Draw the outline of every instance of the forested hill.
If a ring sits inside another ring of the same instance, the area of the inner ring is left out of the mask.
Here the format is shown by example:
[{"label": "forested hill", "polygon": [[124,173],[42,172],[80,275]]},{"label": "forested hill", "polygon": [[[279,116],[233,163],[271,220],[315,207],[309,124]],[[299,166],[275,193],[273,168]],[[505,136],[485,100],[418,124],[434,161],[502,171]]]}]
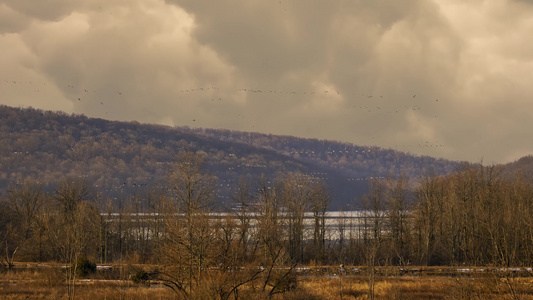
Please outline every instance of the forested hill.
[{"label": "forested hill", "polygon": [[529,181],[533,181],[533,155],[527,155],[513,162],[508,163],[497,167],[503,168],[502,169],[505,175],[509,177],[516,175],[520,176]]},{"label": "forested hill", "polygon": [[276,135],[242,132],[217,129],[198,129],[182,128],[184,130],[225,141],[244,143],[257,147],[274,150],[279,153],[299,160],[313,163],[320,166],[337,170],[355,180],[367,179],[371,177],[380,177],[402,173],[411,178],[415,178],[430,171],[436,174],[447,174],[456,170],[460,163],[428,156],[416,156],[402,152],[378,147],[360,146],[347,143],[314,139],[307,139]]},{"label": "forested hill", "polygon": [[297,171],[325,179],[332,194],[330,209],[357,207],[360,196],[366,192],[369,178],[396,175],[401,172],[412,178],[428,173],[445,174],[456,170],[460,163],[426,156],[415,156],[393,150],[374,147],[366,147],[337,142],[292,137],[209,129],[174,128],[165,126],[142,124],[135,122],[119,122],[27,108],[14,108],[0,105],[0,191],[6,191],[9,184],[29,180],[41,182],[46,187],[52,188],[65,177],[81,177],[106,197],[118,198],[140,192],[164,182],[168,164],[174,160],[178,152],[184,150],[207,153],[206,170],[218,177],[218,203],[223,206],[229,204],[232,190],[241,175],[253,180],[263,175],[270,181],[280,174]]}]

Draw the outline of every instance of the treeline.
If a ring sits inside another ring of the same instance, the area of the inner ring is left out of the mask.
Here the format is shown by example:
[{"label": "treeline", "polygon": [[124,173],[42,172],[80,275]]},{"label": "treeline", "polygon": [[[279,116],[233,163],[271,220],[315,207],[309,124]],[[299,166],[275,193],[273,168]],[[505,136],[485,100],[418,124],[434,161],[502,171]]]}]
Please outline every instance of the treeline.
[{"label": "treeline", "polygon": [[[195,293],[216,291],[221,298],[237,293],[240,286],[253,281],[257,292],[270,295],[290,289],[294,283],[293,270],[298,264],[335,265],[364,265],[370,267],[389,265],[461,265],[530,266],[533,260],[533,185],[518,175],[510,176],[493,166],[469,165],[448,176],[429,176],[414,184],[404,176],[370,181],[370,192],[362,199],[365,209],[350,217],[348,212],[332,226],[327,224],[329,192],[322,179],[301,173],[287,173],[275,178],[260,177],[256,183],[244,177],[233,186],[233,210],[226,214],[218,213],[214,205],[217,191],[216,178],[204,171],[205,153],[182,152],[167,170],[165,180],[142,194],[124,195],[118,206],[103,197],[78,178],[65,178],[52,193],[45,193],[37,182],[26,182],[10,185],[0,203],[0,238],[6,249],[6,266],[13,259],[28,261],[60,261],[72,265],[82,256],[99,263],[123,262],[156,264],[159,269],[147,271],[146,275],[162,280],[179,295],[187,297]],[[311,214],[312,226],[305,226],[305,213]]]},{"label": "treeline", "polygon": [[415,193],[417,201],[413,211],[413,224],[417,241],[415,251],[419,262],[429,264],[458,264],[508,266],[530,266],[533,261],[533,189],[531,181],[524,178],[520,173],[504,175],[501,168],[493,166],[485,167],[477,166],[459,171],[450,176],[425,179]]},{"label": "treeline", "polygon": [[[165,180],[143,195],[129,195],[118,207],[91,190],[89,186],[78,178],[65,178],[52,193],[45,193],[40,184],[33,182],[22,182],[9,187],[0,204],[0,238],[5,246],[5,266],[9,269],[14,258],[18,261],[58,261],[70,266],[65,269],[69,297],[74,295],[76,270],[81,258],[100,263],[118,262],[156,264],[158,268],[139,275],[143,278],[155,278],[171,288],[180,296],[188,298],[192,295],[200,298],[213,297],[212,292],[224,299],[237,294],[239,287],[249,282],[258,282],[254,294],[271,295],[287,291],[295,282],[292,273],[295,266],[311,256],[322,261],[325,256],[325,231],[324,220],[330,198],[322,180],[300,173],[289,173],[277,179],[260,178],[257,190],[253,191],[251,183],[243,179],[235,186],[233,199],[236,207],[230,214],[215,214],[216,178],[204,171],[205,153],[181,152],[175,162],[169,166]],[[303,237],[303,216],[307,210],[312,210],[316,226],[313,244],[305,244]],[[211,285],[209,289],[204,289],[206,284]]]}]

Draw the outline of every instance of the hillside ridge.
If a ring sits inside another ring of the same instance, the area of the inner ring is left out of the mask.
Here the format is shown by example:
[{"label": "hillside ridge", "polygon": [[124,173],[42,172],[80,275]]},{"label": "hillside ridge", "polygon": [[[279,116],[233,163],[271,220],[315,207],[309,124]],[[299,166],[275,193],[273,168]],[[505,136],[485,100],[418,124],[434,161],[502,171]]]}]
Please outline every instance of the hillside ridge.
[{"label": "hillside ridge", "polygon": [[270,179],[287,172],[303,172],[325,180],[332,194],[330,209],[358,207],[360,196],[366,193],[368,179],[377,177],[396,176],[402,173],[411,178],[416,178],[429,173],[438,174],[447,174],[456,170],[462,163],[426,156],[417,156],[389,149],[356,145],[340,142],[219,129],[190,128],[105,120],[81,115],[27,108],[0,106],[0,137],[3,142],[0,146],[0,190],[6,190],[9,185],[26,180],[37,181],[51,187],[64,177],[81,177],[98,190],[103,196],[117,199],[126,194],[144,192],[150,187],[164,182],[167,165],[175,159],[178,152],[185,150],[206,153],[206,170],[218,177],[218,202],[220,206],[230,205],[233,187],[241,176],[256,180],[262,175]]}]

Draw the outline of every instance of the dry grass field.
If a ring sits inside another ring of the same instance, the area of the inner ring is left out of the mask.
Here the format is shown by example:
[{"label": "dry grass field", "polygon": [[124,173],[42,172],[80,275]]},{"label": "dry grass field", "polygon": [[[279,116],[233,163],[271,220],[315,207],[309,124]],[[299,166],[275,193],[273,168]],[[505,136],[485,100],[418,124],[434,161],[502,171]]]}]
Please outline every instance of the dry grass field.
[{"label": "dry grass field", "polygon": [[[375,295],[377,299],[533,299],[533,281],[529,278],[520,278],[512,280],[513,287],[508,286],[505,279],[500,279],[487,277],[481,278],[458,278],[431,276],[418,277],[408,276],[390,277],[378,279],[375,285]],[[348,277],[343,279],[342,294],[341,298],[339,278],[318,278],[304,279],[300,283],[299,288],[306,291],[316,299],[369,299],[368,292],[369,288],[367,278],[363,277]]]},{"label": "dry grass field", "polygon": [[[533,277],[526,274],[497,274],[493,272],[475,272],[471,274],[453,274],[447,269],[427,269],[418,274],[397,275],[382,269],[376,280],[374,291],[377,299],[533,299]],[[349,273],[340,275],[328,270],[335,270],[331,268],[323,272],[297,272],[297,288],[283,294],[277,294],[271,299],[369,299],[369,290],[368,277],[363,269],[359,274]],[[64,280],[63,271],[60,266],[47,265],[38,267],[25,265],[17,267],[14,271],[0,273],[0,299],[68,299]],[[97,272],[86,278],[79,278],[76,283],[76,299],[178,299],[171,290],[157,283],[146,285],[135,284],[127,278],[127,268],[120,268],[121,271],[111,272]],[[241,288],[238,299],[269,299],[266,295],[256,292],[251,292],[251,286]],[[215,294],[204,293],[199,299],[217,299]]]}]

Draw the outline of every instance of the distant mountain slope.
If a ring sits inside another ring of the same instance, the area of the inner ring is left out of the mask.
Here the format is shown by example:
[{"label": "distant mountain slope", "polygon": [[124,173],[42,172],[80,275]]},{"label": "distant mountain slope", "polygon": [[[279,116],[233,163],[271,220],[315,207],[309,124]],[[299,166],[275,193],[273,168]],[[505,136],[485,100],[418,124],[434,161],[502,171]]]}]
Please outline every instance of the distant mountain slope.
[{"label": "distant mountain slope", "polygon": [[168,163],[172,162],[178,152],[183,150],[202,151],[207,154],[207,169],[218,177],[220,206],[229,203],[232,190],[241,175],[255,180],[263,174],[270,180],[280,173],[295,171],[307,173],[326,180],[332,194],[331,209],[347,208],[348,204],[354,204],[367,189],[367,179],[403,172],[412,178],[431,171],[436,174],[445,174],[455,170],[460,163],[425,156],[420,157],[385,149],[364,147],[336,142],[261,134],[209,129],[174,128],[157,125],[140,124],[136,122],[118,122],[56,112],[0,106],[0,189],[5,190],[9,184],[28,179],[41,182],[52,188],[58,181],[67,176],[83,177],[106,197],[117,198],[163,182]]},{"label": "distant mountain slope", "polygon": [[274,150],[279,153],[302,161],[311,162],[329,168],[333,168],[356,180],[367,179],[371,177],[380,177],[402,173],[411,178],[415,178],[429,171],[439,174],[445,174],[455,171],[462,163],[426,156],[417,156],[398,151],[376,147],[360,146],[341,142],[299,138],[288,136],[270,135],[258,133],[250,133],[216,129],[188,129],[188,131],[221,140],[244,143],[266,149]]},{"label": "distant mountain slope", "polygon": [[503,170],[504,174],[511,175],[519,175],[530,181],[533,181],[533,155],[527,155],[513,162],[505,164],[500,166]]}]

